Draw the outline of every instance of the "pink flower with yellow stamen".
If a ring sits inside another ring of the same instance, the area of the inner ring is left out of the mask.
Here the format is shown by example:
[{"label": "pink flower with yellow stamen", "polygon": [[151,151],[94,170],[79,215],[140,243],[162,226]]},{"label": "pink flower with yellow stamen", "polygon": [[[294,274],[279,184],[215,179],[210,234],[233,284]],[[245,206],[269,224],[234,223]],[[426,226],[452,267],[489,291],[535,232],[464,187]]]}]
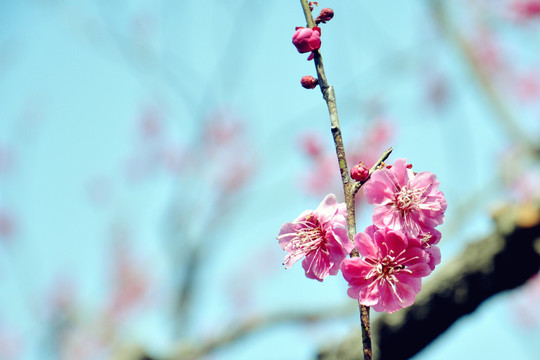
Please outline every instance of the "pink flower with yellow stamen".
[{"label": "pink flower with yellow stamen", "polygon": [[396,230],[400,230],[408,236],[414,238],[423,233],[425,229],[432,229],[444,222],[444,213],[448,204],[442,192],[437,189],[439,184],[435,175],[428,172],[414,173],[407,165],[405,159],[397,159],[391,167],[375,171],[368,182],[364,186],[364,194],[369,203],[376,205],[372,218],[374,225],[380,228],[387,227]]},{"label": "pink flower with yellow stamen", "polygon": [[429,255],[418,246],[409,246],[409,240],[403,233],[386,228],[380,229],[370,225],[365,232],[356,234],[354,238],[354,244],[362,257],[345,259],[341,265],[341,270],[345,279],[349,284],[348,294],[351,298],[358,299],[360,304],[373,307],[374,311],[384,311],[390,313],[413,304],[417,293],[421,290],[421,278],[430,274]]},{"label": "pink flower with yellow stamen", "polygon": [[292,222],[282,225],[278,238],[281,248],[290,253],[285,257],[284,266],[291,267],[295,262],[304,257],[302,264],[307,277],[321,281],[328,275],[336,275],[339,271],[341,263],[353,248],[353,244],[349,241],[346,226],[346,207],[344,203],[338,203],[334,194],[328,194],[316,210],[309,210],[304,212]]}]

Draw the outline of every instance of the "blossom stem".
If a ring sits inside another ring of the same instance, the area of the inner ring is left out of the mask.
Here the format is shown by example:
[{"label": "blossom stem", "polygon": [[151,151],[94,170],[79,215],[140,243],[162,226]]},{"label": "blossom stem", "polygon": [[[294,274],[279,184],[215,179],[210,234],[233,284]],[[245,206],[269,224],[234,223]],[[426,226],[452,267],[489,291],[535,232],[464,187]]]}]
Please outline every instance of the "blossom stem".
[{"label": "blossom stem", "polygon": [[[322,57],[318,49],[313,51],[314,59],[319,85],[324,99],[327,105],[331,123],[331,130],[335,147],[343,186],[345,201],[347,209],[347,229],[349,238],[351,243],[356,233],[355,208],[355,191],[354,193],[355,182],[351,180],[345,154],[345,150],[338,117],[336,100],[333,86],[329,85],[325,73]],[[364,360],[372,360],[371,340],[369,320],[369,307],[360,304],[360,311],[362,334],[364,353]],[[304,13],[308,27],[312,29],[315,25],[310,7],[307,0],[300,0]],[[354,257],[359,257],[358,251],[354,249],[349,256]]]}]

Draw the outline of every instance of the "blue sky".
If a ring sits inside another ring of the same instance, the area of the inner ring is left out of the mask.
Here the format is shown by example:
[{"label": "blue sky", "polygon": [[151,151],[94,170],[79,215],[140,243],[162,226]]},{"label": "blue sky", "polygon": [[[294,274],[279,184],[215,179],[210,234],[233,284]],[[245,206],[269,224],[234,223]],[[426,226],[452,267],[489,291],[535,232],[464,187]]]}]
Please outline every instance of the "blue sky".
[{"label": "blue sky", "polygon": [[[191,325],[184,330],[194,339],[213,331],[218,332],[246,316],[285,309],[298,311],[348,303],[345,281],[338,277],[319,283],[305,279],[300,265],[284,271],[280,263],[284,255],[274,239],[282,223],[293,220],[302,210],[315,208],[322,198],[305,193],[298,179],[310,171],[308,161],[299,149],[298,138],[305,131],[321,132],[326,149],[332,147],[326,107],[318,90],[308,91],[299,86],[300,77],[314,73],[313,64],[295,50],[290,41],[295,27],[305,24],[299,3],[287,1],[174,2],[170,1],[33,1],[0,3],[0,144],[12,154],[12,167],[0,175],[0,208],[16,218],[16,232],[0,245],[0,322],[24,340],[18,359],[41,359],[49,330],[47,296],[59,278],[68,277],[75,285],[81,325],[102,314],[111,290],[111,249],[115,228],[126,230],[130,245],[154,282],[150,305],[120,327],[117,343],[141,344],[158,353],[167,351],[174,337],[170,321],[172,278],[178,265],[170,261],[168,245],[171,208],[179,207],[181,229],[171,239],[182,242],[191,237],[208,243],[205,265],[199,276]],[[322,28],[322,53],[329,82],[335,86],[345,145],[351,146],[377,117],[389,119],[395,136],[381,147],[394,146],[393,158],[406,157],[418,169],[436,173],[448,200],[447,225],[443,225],[442,260],[457,255],[468,240],[491,231],[488,210],[492,204],[508,199],[498,178],[498,160],[511,143],[496,119],[461,55],[441,38],[424,2],[404,3],[381,1],[374,4],[359,2],[319,3],[333,8],[337,16]],[[513,294],[503,294],[486,302],[478,311],[462,319],[416,359],[450,359],[459,358],[530,359],[539,350],[532,340],[539,330],[523,331],[508,312]],[[251,359],[263,353],[270,359],[311,359],[318,347],[358,326],[356,313],[348,319],[311,326],[286,324],[257,333],[209,357],[213,359]],[[232,150],[237,159],[252,164],[249,179],[206,232],[223,174],[221,158],[205,158],[204,144],[198,143],[205,121],[221,111],[241,120],[242,145]],[[527,50],[529,32],[512,30],[511,24],[495,19],[519,66],[535,60]],[[450,95],[441,109],[426,102],[426,83],[442,75]],[[152,156],[164,149],[181,149],[181,159],[189,164],[174,173],[162,167]],[[147,112],[160,121],[160,141],[147,141],[141,134],[141,120]],[[535,107],[512,107],[529,131],[538,131]],[[480,200],[465,221],[453,209],[480,192]],[[246,296],[245,308],[239,308],[230,289]],[[370,224],[366,211],[359,221],[359,230]],[[469,30],[472,15],[465,13],[463,31]],[[451,14],[466,12],[457,5]],[[133,158],[141,168],[130,168]],[[503,331],[509,325],[511,337]]]}]

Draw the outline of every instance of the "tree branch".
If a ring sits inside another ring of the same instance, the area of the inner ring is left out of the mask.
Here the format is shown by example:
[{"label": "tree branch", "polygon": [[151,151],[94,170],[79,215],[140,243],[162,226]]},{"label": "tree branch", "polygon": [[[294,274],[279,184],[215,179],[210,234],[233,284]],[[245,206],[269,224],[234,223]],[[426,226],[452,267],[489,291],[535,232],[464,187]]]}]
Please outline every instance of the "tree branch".
[{"label": "tree branch", "polygon": [[[324,99],[327,105],[331,123],[331,131],[333,136],[344,193],[345,201],[347,209],[347,227],[349,239],[352,243],[356,230],[355,199],[355,182],[351,180],[346,158],[344,145],[338,118],[336,98],[333,86],[329,85],[326,78],[322,57],[319,50],[313,50],[314,61],[318,78],[318,82]],[[371,336],[369,321],[369,307],[359,304],[360,318],[361,322],[363,350],[365,360],[372,360]],[[315,23],[307,0],[300,0],[304,13],[308,27],[313,28]],[[353,250],[350,254],[351,257],[359,257],[358,249]]]},{"label": "tree branch", "polygon": [[311,324],[346,316],[351,314],[354,310],[349,303],[339,307],[333,306],[329,308],[319,309],[315,311],[306,312],[292,311],[284,311],[258,317],[254,317],[231,327],[227,328],[215,337],[194,343],[182,342],[174,352],[169,356],[162,359],[165,360],[177,360],[198,359],[222,347],[232,344],[242,338],[253,334],[257,331],[271,327],[288,323],[299,324]]},{"label": "tree branch", "polygon": [[[383,314],[373,322],[374,347],[377,351],[379,360],[390,359],[394,360],[407,359],[416,354],[446,330],[461,317],[473,312],[483,301],[503,291],[512,289],[524,283],[540,269],[540,206],[523,205],[503,208],[495,217],[497,228],[494,233],[477,242],[468,245],[460,255],[440,269],[426,284],[417,297],[415,304],[394,314]],[[361,355],[357,345],[357,333],[353,333],[339,344],[321,350],[318,356],[318,360],[329,360],[334,359],[347,360],[358,359]]]}]

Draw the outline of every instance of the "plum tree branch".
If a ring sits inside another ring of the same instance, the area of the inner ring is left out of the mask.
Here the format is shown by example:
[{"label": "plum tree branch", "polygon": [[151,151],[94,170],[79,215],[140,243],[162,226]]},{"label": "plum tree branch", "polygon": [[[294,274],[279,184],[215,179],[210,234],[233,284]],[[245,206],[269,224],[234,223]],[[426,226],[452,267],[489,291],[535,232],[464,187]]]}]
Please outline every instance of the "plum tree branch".
[{"label": "plum tree branch", "polygon": [[[331,123],[331,129],[337,156],[344,193],[345,201],[347,209],[347,228],[350,241],[352,241],[356,232],[355,193],[354,188],[356,183],[350,178],[342,135],[340,127],[335,94],[333,86],[329,85],[325,73],[322,57],[318,49],[313,51],[318,81],[323,97],[327,105]],[[369,307],[359,304],[359,306],[362,334],[363,352],[365,360],[372,360],[371,339],[369,313]],[[313,28],[315,23],[307,0],[300,0],[304,13],[308,27]],[[360,253],[354,248],[350,255],[352,257],[358,257]]]},{"label": "plum tree branch", "polygon": [[[507,206],[495,215],[496,229],[492,234],[467,246],[460,255],[439,269],[427,283],[419,294],[414,305],[393,314],[382,314],[372,325],[374,345],[378,360],[394,360],[407,359],[416,354],[445,331],[462,316],[472,313],[483,301],[503,291],[515,288],[524,283],[540,269],[540,204],[533,205]],[[331,360],[335,359],[346,360],[358,359],[361,355],[357,347],[357,333],[353,333],[340,343],[320,350],[318,360]]]}]

